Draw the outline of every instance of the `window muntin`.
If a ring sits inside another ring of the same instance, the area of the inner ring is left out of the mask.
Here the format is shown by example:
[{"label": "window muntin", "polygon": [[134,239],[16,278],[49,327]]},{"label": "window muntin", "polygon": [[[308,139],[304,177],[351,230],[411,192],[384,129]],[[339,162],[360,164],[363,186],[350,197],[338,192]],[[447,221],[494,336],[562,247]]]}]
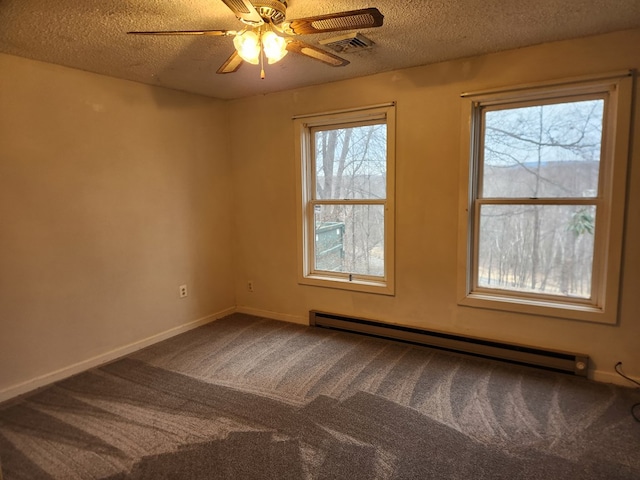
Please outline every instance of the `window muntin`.
[{"label": "window muntin", "polygon": [[631,79],[626,73],[585,80],[466,95],[469,101],[471,120],[466,133],[471,140],[466,163],[468,171],[465,199],[467,203],[461,215],[461,239],[460,304],[495,309],[609,323],[616,323],[624,205],[624,192],[630,119]]},{"label": "window muntin", "polygon": [[393,105],[297,119],[299,136],[300,172],[302,181],[301,196],[302,265],[299,281],[308,284],[387,294],[393,294],[393,168],[394,110]]}]

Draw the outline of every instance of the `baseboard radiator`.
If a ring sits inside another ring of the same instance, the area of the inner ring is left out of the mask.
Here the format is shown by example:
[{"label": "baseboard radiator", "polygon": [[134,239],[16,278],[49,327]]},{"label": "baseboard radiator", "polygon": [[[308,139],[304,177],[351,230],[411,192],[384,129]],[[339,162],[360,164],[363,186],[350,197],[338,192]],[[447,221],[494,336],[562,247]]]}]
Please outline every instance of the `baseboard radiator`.
[{"label": "baseboard radiator", "polygon": [[384,323],[366,319],[356,318],[312,310],[309,315],[309,324],[313,326],[362,334],[421,345],[466,354],[499,360],[587,377],[589,359],[588,355],[542,349],[521,345],[499,342],[483,339]]}]

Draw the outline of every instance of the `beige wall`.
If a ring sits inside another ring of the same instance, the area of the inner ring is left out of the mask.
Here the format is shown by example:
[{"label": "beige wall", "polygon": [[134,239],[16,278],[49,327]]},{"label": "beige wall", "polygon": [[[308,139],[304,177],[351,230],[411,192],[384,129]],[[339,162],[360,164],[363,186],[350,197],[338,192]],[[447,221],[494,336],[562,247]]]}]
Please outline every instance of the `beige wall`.
[{"label": "beige wall", "polygon": [[[627,373],[640,378],[640,192],[640,109],[636,99],[628,198],[620,321],[617,327],[461,307],[456,304],[456,280],[461,116],[460,92],[639,67],[640,30],[534,47],[225,103],[0,54],[0,389],[0,400],[117,356],[235,309],[305,323],[309,309],[318,309],[404,324],[586,353],[592,356],[596,379],[614,382],[613,365],[621,360]],[[297,230],[292,115],[397,101],[396,295],[392,297],[297,285]],[[187,282],[190,297],[179,300],[176,287]],[[246,281],[254,281],[255,292],[247,292]]]},{"label": "beige wall", "polygon": [[[235,304],[231,250],[232,185],[224,102],[134,83],[0,54],[0,263],[0,398],[16,394],[166,336],[193,322],[232,309]],[[188,284],[189,297],[179,300],[178,285]]]},{"label": "beige wall", "polygon": [[[625,242],[623,279],[619,326],[609,326],[457,306],[456,287],[459,173],[461,156],[461,92],[635,68],[640,68],[640,30],[545,45],[377,75],[370,77],[231,102],[235,203],[237,300],[240,310],[304,321],[310,308],[355,315],[397,323],[590,354],[597,380],[616,381],[612,367],[620,360],[628,374],[640,376],[640,228],[640,109],[636,98]],[[397,101],[396,297],[349,292],[297,284],[296,208],[292,116],[381,103]],[[253,280],[255,292],[247,292],[246,280]],[[252,141],[246,140],[247,119]]]}]

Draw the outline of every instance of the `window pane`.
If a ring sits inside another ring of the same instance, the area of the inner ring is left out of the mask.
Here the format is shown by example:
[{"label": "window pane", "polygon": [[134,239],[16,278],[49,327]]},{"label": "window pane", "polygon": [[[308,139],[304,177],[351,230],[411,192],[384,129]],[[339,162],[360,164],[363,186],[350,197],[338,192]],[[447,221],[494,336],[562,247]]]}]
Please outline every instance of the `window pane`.
[{"label": "window pane", "polygon": [[484,287],[588,299],[591,295],[591,276],[594,250],[595,206],[495,205],[482,205],[480,212],[480,234],[478,252],[478,287]]},{"label": "window pane", "polygon": [[386,124],[379,124],[336,129],[314,131],[314,150],[316,185],[315,199],[384,199],[386,195],[386,161],[387,137]]},{"label": "window pane", "polygon": [[534,106],[485,112],[484,155],[484,165],[482,179],[482,197],[523,198],[591,197],[597,196],[602,133],[604,99]]},{"label": "window pane", "polygon": [[378,276],[384,276],[384,207],[380,205],[315,205],[315,270],[332,271],[344,273]]}]

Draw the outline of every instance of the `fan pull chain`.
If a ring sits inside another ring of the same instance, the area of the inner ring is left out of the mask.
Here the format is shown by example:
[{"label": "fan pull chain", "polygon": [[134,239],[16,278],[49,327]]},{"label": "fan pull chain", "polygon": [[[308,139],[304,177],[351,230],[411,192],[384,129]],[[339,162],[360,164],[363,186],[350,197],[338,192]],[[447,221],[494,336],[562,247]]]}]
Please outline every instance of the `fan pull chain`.
[{"label": "fan pull chain", "polygon": [[260,53],[260,60],[261,70],[261,74],[260,76],[261,80],[264,80],[266,76],[265,74],[264,67],[264,48],[261,48]]}]

